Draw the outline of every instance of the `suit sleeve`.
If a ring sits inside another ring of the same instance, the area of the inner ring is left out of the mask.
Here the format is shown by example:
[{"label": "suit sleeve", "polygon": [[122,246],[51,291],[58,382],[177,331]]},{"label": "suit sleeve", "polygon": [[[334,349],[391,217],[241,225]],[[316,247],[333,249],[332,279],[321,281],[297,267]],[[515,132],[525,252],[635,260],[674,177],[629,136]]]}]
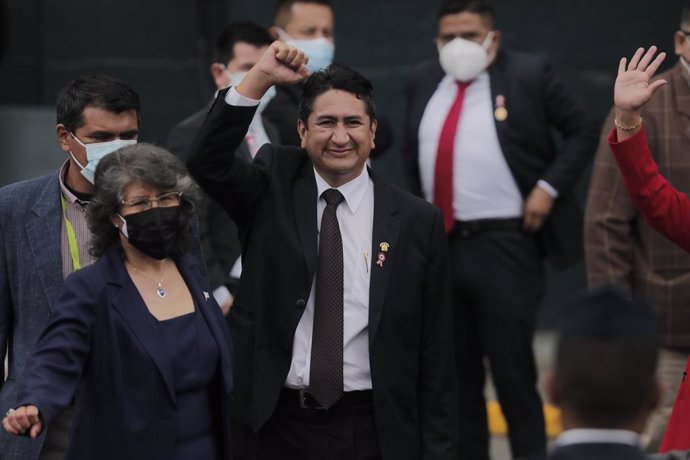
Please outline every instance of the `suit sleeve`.
[{"label": "suit sleeve", "polygon": [[543,174],[542,178],[561,193],[572,189],[595,152],[598,136],[598,128],[583,109],[576,99],[572,97],[563,84],[555,75],[551,65],[544,59],[540,85],[543,103],[548,117],[548,122],[557,129],[562,137],[562,143],[554,159]]},{"label": "suit sleeve", "polygon": [[266,190],[271,164],[271,156],[261,153],[272,148],[267,143],[260,150],[255,161],[251,164],[238,158],[236,153],[245,136],[256,109],[255,107],[247,107],[231,106],[225,102],[226,90],[219,93],[193,143],[187,165],[189,171],[205,192],[221,205],[238,225],[242,225],[252,214],[256,203]]},{"label": "suit sleeve", "polygon": [[660,173],[656,164],[652,158],[645,132],[643,128],[638,133],[619,143],[614,129],[609,136],[609,143],[622,174],[629,195],[633,203],[650,226],[685,250],[690,252],[690,198],[684,194],[674,189]]},{"label": "suit sleeve", "polygon": [[37,406],[44,423],[49,424],[63,410],[70,404],[80,380],[91,350],[92,336],[95,325],[96,312],[105,301],[99,294],[98,284],[77,272],[66,279],[63,292],[54,307],[50,321],[40,338],[35,350],[27,361],[24,372],[18,385],[18,398],[16,406],[31,404]]},{"label": "suit sleeve", "polygon": [[441,214],[436,209],[433,230],[429,235],[429,265],[424,282],[424,300],[423,309],[419,399],[422,440],[422,458],[426,460],[456,458],[458,425],[457,390],[453,340],[453,329],[449,254]]},{"label": "suit sleeve", "polygon": [[608,134],[613,124],[613,112],[612,110],[604,124],[591,176],[585,214],[584,238],[588,284],[592,287],[601,284],[613,284],[628,290],[632,289],[633,253],[632,243],[634,227],[637,220],[637,213],[628,196],[622,178],[608,144]]}]

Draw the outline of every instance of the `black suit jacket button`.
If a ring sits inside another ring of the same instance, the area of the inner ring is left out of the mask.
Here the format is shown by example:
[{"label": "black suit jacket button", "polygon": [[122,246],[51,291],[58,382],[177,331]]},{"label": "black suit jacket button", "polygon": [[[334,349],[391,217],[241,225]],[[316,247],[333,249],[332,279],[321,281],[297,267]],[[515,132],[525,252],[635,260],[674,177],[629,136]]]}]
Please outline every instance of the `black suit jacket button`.
[{"label": "black suit jacket button", "polygon": [[299,299],[296,303],[296,307],[299,309],[301,309],[305,308],[306,304],[306,303],[303,299]]}]

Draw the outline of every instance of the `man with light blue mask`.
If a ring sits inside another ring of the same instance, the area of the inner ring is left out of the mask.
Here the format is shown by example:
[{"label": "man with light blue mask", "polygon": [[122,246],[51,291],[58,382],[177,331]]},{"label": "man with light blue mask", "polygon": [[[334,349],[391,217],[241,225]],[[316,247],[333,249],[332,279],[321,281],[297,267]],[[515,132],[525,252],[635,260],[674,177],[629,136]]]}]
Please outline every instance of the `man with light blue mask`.
[{"label": "man with light blue mask", "polygon": [[[93,172],[98,161],[107,154],[125,145],[135,143],[138,137],[140,104],[138,94],[125,83],[105,75],[92,75],[78,78],[66,84],[58,93],[56,131],[60,147],[69,156],[61,168],[52,174],[9,185],[0,189],[0,361],[9,358],[8,374],[0,373],[0,413],[5,413],[16,400],[17,389],[16,382],[50,316],[52,306],[61,292],[64,278],[73,272],[93,262],[94,258],[89,252],[90,232],[86,224],[85,211],[93,190]],[[0,457],[4,460],[29,460],[62,459],[66,448],[73,411],[67,410],[40,435],[38,442],[29,442],[28,438],[8,436],[0,432]]]},{"label": "man with light blue mask", "polygon": [[[274,39],[283,41],[302,51],[310,59],[306,67],[312,72],[324,69],[333,62],[335,51],[334,20],[333,9],[330,0],[277,0],[274,12],[274,26],[269,29]],[[263,115],[278,128],[282,145],[301,146],[297,128],[298,108],[301,97],[302,88],[301,84],[277,86],[275,97],[268,103]],[[370,157],[375,158],[387,151],[392,144],[392,130],[387,117],[379,112],[378,126],[376,140],[376,148],[372,150]]]},{"label": "man with light blue mask", "polygon": [[[232,304],[239,282],[241,267],[239,259],[241,248],[235,223],[214,201],[205,196],[198,209],[201,239],[210,283],[216,300],[226,313]],[[213,61],[209,69],[217,90],[238,85],[249,69],[253,67],[273,40],[267,30],[252,22],[236,22],[228,25],[220,34],[215,44]],[[275,93],[273,86],[262,98],[243,142],[238,149],[238,156],[246,161],[251,162],[258,149],[266,142],[276,143],[280,140],[277,129],[261,114]],[[167,140],[167,148],[184,162],[191,153],[190,148],[193,140],[205,118],[212,100],[208,100],[207,105],[176,125],[171,131]]]}]

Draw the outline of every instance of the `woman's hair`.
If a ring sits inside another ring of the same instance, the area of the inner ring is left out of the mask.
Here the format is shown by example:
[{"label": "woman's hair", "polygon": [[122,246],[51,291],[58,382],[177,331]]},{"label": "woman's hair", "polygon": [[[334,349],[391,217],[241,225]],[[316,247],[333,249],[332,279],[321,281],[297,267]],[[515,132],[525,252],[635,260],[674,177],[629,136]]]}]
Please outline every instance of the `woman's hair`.
[{"label": "woman's hair", "polygon": [[125,190],[131,184],[136,183],[156,187],[163,193],[171,191],[182,192],[180,219],[181,227],[176,245],[172,255],[176,257],[185,252],[189,235],[191,217],[200,199],[199,189],[182,164],[175,156],[163,148],[147,143],[139,143],[124,147],[106,156],[99,161],[95,174],[95,186],[94,193],[87,212],[87,224],[92,234],[90,252],[94,257],[99,257],[111,246],[119,244],[119,229],[113,225],[112,216],[120,212]]}]

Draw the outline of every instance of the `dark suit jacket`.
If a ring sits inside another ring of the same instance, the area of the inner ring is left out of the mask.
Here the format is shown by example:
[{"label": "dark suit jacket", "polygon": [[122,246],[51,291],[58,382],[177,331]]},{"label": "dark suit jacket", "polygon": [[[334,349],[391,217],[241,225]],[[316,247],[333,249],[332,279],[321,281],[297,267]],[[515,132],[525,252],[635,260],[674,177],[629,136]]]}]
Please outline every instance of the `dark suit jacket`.
[{"label": "dark suit jacket", "polygon": [[639,448],[631,445],[616,443],[578,443],[556,448],[548,454],[548,460],[647,460],[645,453]]},{"label": "dark suit jacket", "polygon": [[[225,285],[235,294],[237,281],[228,275],[241,252],[241,246],[236,225],[217,203],[208,197],[204,198],[198,209],[200,228],[200,236],[209,279],[212,289]],[[176,125],[169,134],[167,141],[167,148],[183,162],[189,158],[192,143],[202,124],[211,104],[190,116]],[[264,116],[262,120],[269,140],[273,143],[277,143],[280,139],[277,128]],[[242,141],[236,154],[249,163],[253,160],[246,142]]]},{"label": "dark suit jacket", "polygon": [[[252,164],[236,160],[231,154],[243,137],[253,113],[252,108],[227,106],[222,92],[203,127],[187,167],[206,191],[223,205],[239,225],[243,242],[243,273],[238,295],[230,314],[230,322],[237,351],[235,393],[236,416],[257,430],[271,417],[291,364],[294,333],[308,299],[317,264],[317,194],[313,166],[305,150],[295,147],[264,145]],[[369,338],[373,401],[380,446],[385,459],[451,459],[456,455],[457,414],[448,259],[440,212],[422,200],[389,185],[373,173],[374,193],[373,254],[378,254],[381,241],[390,244],[383,267],[372,264],[369,301]]]},{"label": "dark suit jacket", "polygon": [[[582,220],[580,208],[572,190],[595,150],[598,136],[596,126],[555,76],[545,56],[505,51],[500,51],[489,71],[493,105],[496,96],[504,95],[508,118],[504,121],[494,121],[501,148],[513,176],[524,198],[528,195],[539,179],[543,179],[559,191],[559,197],[540,234],[542,244],[551,263],[556,267],[566,266],[580,259],[582,254]],[[445,74],[437,59],[418,64],[409,74],[405,87],[407,106],[406,118],[405,163],[411,190],[421,196],[418,156],[418,130],[426,106]],[[562,138],[559,146],[554,138],[552,130],[557,129]]]},{"label": "dark suit jacket", "polygon": [[[95,263],[72,274],[66,279],[63,292],[55,306],[49,323],[25,368],[17,398],[17,405],[32,404],[38,407],[44,422],[48,424],[68,405],[76,393],[75,417],[66,459],[156,459],[167,460],[175,457],[175,399],[173,365],[174,356],[168,354],[165,340],[126,271],[121,250],[113,247]],[[229,431],[229,400],[232,387],[231,345],[230,336],[218,305],[208,293],[202,264],[190,256],[186,256],[176,262],[195,302],[198,314],[203,315],[218,345],[220,356],[219,370],[221,397],[217,402],[223,414],[223,434]]]}]

